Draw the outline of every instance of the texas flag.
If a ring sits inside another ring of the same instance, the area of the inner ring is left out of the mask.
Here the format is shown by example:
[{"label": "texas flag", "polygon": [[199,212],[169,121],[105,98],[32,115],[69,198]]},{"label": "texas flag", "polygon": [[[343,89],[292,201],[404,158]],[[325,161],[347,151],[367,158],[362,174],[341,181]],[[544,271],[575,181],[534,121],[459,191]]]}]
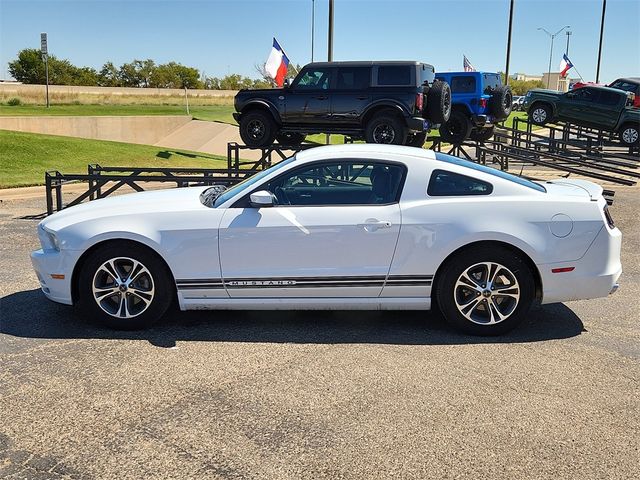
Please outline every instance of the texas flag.
[{"label": "texas flag", "polygon": [[560,78],[564,78],[569,70],[574,67],[573,66],[573,65],[566,54],[565,55],[564,53],[562,61],[561,59],[559,70],[560,68]]},{"label": "texas flag", "polygon": [[274,80],[278,87],[282,87],[288,70],[289,60],[275,38],[273,38],[273,44],[271,52],[265,65],[265,70]]}]

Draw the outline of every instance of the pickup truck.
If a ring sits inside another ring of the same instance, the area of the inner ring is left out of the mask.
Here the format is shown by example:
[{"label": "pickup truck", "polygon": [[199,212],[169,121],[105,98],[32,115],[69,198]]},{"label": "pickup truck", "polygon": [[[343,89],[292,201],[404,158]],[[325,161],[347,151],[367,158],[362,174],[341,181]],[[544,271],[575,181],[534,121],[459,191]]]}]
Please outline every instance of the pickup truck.
[{"label": "pickup truck", "polygon": [[235,97],[234,106],[236,111],[233,115],[239,125],[240,135],[246,145],[253,148],[267,147],[277,140],[279,144],[294,145],[301,143],[307,134],[319,133],[342,134],[371,143],[400,144],[422,147],[429,130],[448,120],[451,110],[451,93],[448,83],[436,81],[433,65],[413,61],[364,61],[360,62],[319,62],[306,65],[293,80],[286,82],[284,88],[256,90],[241,90]]},{"label": "pickup truck", "polygon": [[586,86],[564,93],[552,90],[534,89],[529,91],[526,95],[523,106],[533,124],[541,125],[557,121],[563,121],[577,125],[598,129],[610,132],[617,133],[621,144],[630,147],[640,145],[640,109],[633,107],[635,94],[615,88],[596,86]]}]

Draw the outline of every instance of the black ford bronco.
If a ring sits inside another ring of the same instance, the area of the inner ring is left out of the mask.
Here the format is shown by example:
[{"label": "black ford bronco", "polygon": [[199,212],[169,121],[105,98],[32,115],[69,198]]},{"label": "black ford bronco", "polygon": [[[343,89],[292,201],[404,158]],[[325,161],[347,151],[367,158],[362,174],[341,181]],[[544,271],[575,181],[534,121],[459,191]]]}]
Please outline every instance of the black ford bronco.
[{"label": "black ford bronco", "polygon": [[242,90],[236,95],[234,117],[239,124],[241,138],[249,147],[265,147],[277,140],[280,144],[293,145],[301,143],[307,134],[318,133],[343,134],[372,143],[398,144],[422,146],[430,129],[448,121],[451,110],[451,91],[447,82],[435,81],[434,66],[418,62],[398,61],[368,62],[333,62],[313,63],[306,65],[292,81],[285,82],[285,87],[280,89]]}]

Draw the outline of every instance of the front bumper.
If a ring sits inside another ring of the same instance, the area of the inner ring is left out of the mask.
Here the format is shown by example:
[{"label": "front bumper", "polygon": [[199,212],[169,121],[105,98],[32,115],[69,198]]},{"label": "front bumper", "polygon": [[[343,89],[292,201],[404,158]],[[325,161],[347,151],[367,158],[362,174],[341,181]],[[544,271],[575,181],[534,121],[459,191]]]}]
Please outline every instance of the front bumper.
[{"label": "front bumper", "polygon": [[[622,272],[622,266],[620,260],[622,234],[617,228],[613,229],[603,226],[596,238],[582,258],[576,261],[560,263],[537,265],[542,278],[543,290],[542,304],[605,297],[615,292],[618,287],[618,280]],[[552,273],[553,268],[575,267],[573,271],[560,273]]]},{"label": "front bumper", "polygon": [[[73,270],[73,266],[75,263],[68,252],[62,251],[40,249],[31,253],[31,260],[42,290],[46,297],[51,300],[63,304],[72,305],[71,284],[71,278]],[[52,275],[59,276],[63,274],[64,278],[54,278]]]}]

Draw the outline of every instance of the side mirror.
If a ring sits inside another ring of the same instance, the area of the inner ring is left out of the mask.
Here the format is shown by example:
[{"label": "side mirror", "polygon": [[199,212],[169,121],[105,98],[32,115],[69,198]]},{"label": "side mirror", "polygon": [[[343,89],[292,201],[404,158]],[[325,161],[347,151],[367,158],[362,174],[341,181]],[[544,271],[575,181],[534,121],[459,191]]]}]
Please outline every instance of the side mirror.
[{"label": "side mirror", "polygon": [[252,207],[257,208],[271,207],[275,205],[275,196],[271,192],[264,190],[255,192],[250,195],[250,203]]}]

